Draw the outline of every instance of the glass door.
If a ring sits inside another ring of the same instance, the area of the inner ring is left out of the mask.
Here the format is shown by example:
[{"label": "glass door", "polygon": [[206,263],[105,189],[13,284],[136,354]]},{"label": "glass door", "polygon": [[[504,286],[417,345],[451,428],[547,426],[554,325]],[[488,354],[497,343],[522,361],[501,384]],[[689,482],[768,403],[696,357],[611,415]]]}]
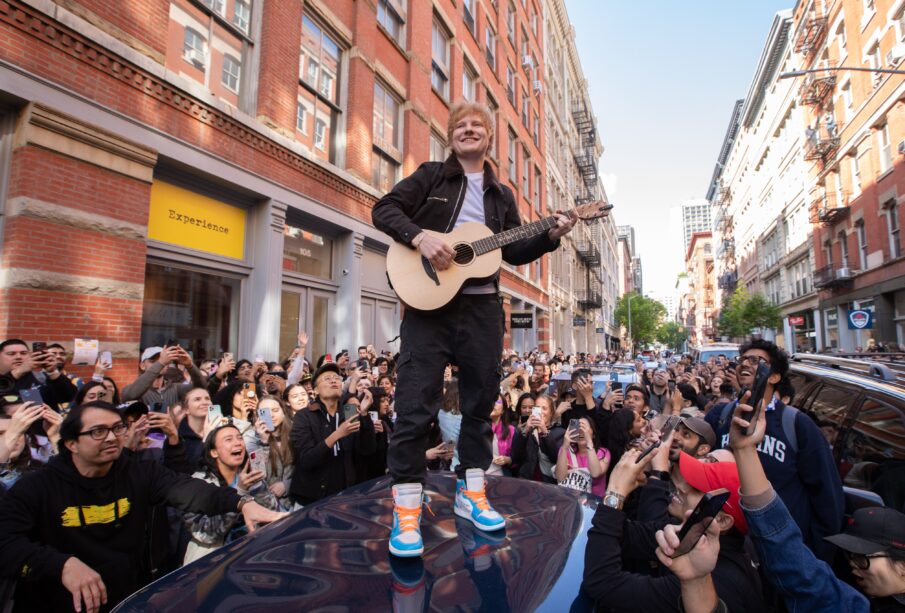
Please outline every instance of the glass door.
[{"label": "glass door", "polygon": [[330,315],[334,307],[335,293],[312,288],[285,288],[281,295],[280,348],[280,358],[285,359],[297,345],[297,335],[300,330],[308,331],[309,339],[306,356],[313,363],[323,354],[336,351],[334,333]]}]

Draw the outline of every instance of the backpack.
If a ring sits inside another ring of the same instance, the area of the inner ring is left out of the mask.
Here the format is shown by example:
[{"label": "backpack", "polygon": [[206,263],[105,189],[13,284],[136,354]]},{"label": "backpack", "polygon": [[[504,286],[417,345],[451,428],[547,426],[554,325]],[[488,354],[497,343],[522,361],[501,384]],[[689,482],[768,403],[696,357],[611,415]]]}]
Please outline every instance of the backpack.
[{"label": "backpack", "polygon": [[[797,454],[798,448],[797,433],[795,423],[798,412],[798,409],[789,405],[784,405],[782,417],[782,429],[786,440],[793,451]],[[737,402],[727,402],[722,409],[718,423],[718,427],[721,432],[731,417]]]}]

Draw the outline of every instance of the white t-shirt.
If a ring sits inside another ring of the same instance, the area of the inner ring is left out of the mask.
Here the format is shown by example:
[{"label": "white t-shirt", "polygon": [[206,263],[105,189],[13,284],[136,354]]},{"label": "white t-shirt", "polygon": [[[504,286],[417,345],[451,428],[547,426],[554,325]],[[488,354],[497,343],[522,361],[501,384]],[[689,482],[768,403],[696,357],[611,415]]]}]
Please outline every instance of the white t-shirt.
[{"label": "white t-shirt", "polygon": [[[477,222],[486,225],[484,212],[483,189],[484,172],[465,173],[467,182],[464,200],[454,227],[466,222]],[[495,285],[492,281],[484,284],[466,286],[463,290],[463,294],[492,294],[496,292]]]}]

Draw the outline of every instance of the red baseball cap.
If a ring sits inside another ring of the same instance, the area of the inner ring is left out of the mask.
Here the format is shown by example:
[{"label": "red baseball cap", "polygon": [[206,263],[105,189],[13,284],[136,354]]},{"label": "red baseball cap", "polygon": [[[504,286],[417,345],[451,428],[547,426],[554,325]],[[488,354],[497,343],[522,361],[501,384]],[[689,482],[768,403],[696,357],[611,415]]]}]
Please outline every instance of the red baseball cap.
[{"label": "red baseball cap", "polygon": [[718,462],[704,463],[682,451],[679,460],[679,471],[691,487],[702,492],[707,492],[717,489],[724,488],[729,491],[730,495],[722,510],[732,516],[734,520],[734,526],[743,534],[747,534],[748,528],[743,512],[740,506],[740,482],[736,464],[732,462]]}]

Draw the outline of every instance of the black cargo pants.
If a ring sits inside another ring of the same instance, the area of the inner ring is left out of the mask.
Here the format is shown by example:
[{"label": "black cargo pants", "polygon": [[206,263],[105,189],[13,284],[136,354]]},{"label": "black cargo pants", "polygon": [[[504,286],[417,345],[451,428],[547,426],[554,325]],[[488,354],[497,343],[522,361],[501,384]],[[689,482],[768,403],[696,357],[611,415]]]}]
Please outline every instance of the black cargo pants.
[{"label": "black cargo pants", "polygon": [[497,294],[459,294],[451,303],[439,310],[425,312],[406,308],[401,326],[401,342],[394,407],[397,417],[388,452],[388,470],[396,483],[424,483],[426,472],[425,456],[429,428],[442,406],[443,371],[447,363],[457,364],[459,371],[460,408],[462,421],[458,443],[459,475],[469,468],[487,469],[492,461],[492,434],[490,414],[499,391],[502,347],[504,329],[502,302]]}]

